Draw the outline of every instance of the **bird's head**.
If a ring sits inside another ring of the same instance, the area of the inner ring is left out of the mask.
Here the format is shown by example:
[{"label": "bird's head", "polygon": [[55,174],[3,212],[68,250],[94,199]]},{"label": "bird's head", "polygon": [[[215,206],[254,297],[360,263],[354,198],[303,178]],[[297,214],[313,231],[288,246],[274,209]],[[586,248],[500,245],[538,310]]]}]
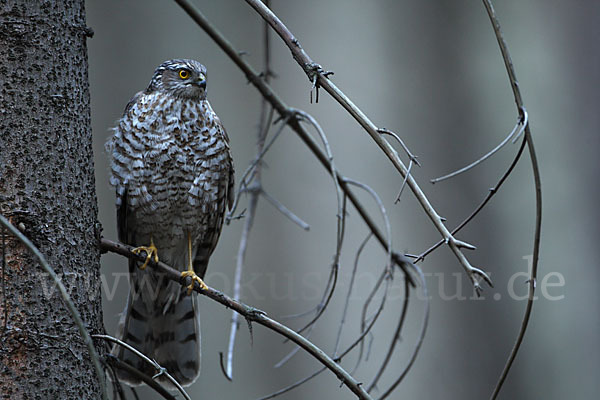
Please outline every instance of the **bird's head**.
[{"label": "bird's head", "polygon": [[148,92],[158,91],[162,91],[184,99],[201,100],[206,99],[206,70],[205,66],[194,60],[184,59],[174,59],[166,61],[157,67],[148,88]]}]

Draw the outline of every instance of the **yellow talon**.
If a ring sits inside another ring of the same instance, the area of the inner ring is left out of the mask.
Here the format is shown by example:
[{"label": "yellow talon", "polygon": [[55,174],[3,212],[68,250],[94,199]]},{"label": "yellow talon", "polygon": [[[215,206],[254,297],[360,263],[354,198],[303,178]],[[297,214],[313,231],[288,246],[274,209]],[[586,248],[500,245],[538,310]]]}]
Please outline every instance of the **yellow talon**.
[{"label": "yellow talon", "polygon": [[158,255],[158,251],[153,242],[152,237],[150,246],[141,246],[134,249],[131,251],[135,254],[138,255],[143,251],[147,254],[146,259],[144,263],[139,269],[144,270],[147,266],[150,260],[150,259],[154,258],[154,262],[158,262],[159,260]]},{"label": "yellow talon", "polygon": [[188,295],[192,295],[191,294],[194,288],[194,282],[197,282],[202,290],[206,290],[208,287],[203,281],[195,272],[193,268],[192,253],[192,249],[191,236],[188,232],[188,270],[181,272],[181,277],[184,278],[189,277],[193,278],[191,284],[187,287],[188,291]]},{"label": "yellow talon", "polygon": [[192,280],[191,284],[187,286],[188,292],[189,296],[192,292],[194,288],[194,282],[197,282],[202,290],[205,290],[209,288],[207,286],[200,277],[192,270],[187,270],[182,272],[181,273],[181,277],[185,278],[189,276],[193,279]]}]

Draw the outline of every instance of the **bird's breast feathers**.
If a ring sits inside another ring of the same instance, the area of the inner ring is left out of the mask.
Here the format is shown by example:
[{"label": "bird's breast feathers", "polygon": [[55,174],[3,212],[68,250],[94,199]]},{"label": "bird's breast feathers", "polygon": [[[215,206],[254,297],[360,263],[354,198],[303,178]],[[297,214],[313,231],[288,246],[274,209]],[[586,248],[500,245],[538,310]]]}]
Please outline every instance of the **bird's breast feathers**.
[{"label": "bird's breast feathers", "polygon": [[120,186],[127,187],[129,205],[135,208],[143,208],[149,211],[155,211],[164,206],[202,208],[207,208],[206,212],[212,212],[212,204],[219,201],[227,185],[231,163],[228,142],[220,121],[206,100],[198,102],[153,93],[140,95],[123,116],[115,130],[115,134],[108,148],[113,152],[112,174],[111,183],[116,186],[118,192]]}]

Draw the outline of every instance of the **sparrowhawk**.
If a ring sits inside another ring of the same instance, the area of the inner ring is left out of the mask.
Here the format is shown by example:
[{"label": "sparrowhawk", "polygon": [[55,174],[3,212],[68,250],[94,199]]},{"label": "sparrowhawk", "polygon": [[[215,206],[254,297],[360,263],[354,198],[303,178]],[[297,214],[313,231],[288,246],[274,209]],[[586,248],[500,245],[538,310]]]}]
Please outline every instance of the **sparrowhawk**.
[{"label": "sparrowhawk", "polygon": [[[233,201],[234,170],[227,133],[206,98],[206,68],[195,60],[175,59],[164,62],[157,67],[147,89],[136,94],[127,106],[105,148],[110,156],[110,184],[116,187],[117,223],[119,240],[136,248],[135,252],[146,251],[146,263],[130,261],[130,292],[126,308],[119,322],[119,337],[160,364],[182,385],[189,385],[197,378],[200,368],[200,319],[196,296],[192,291],[194,283],[204,286],[202,279],[220,234],[226,209]],[[152,269],[145,270],[149,259],[162,261],[182,271],[182,276],[192,276],[192,283],[187,289],[176,282],[168,280]],[[158,371],[128,350],[118,346],[113,352],[118,357],[151,377]],[[118,378],[132,385],[141,384],[139,378],[121,371]]]}]

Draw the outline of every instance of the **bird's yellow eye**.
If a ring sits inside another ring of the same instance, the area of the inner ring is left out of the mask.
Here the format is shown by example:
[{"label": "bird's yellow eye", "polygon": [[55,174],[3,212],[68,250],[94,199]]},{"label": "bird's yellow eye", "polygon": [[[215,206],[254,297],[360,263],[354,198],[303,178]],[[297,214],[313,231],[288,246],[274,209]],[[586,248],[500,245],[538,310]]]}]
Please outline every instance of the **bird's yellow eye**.
[{"label": "bird's yellow eye", "polygon": [[179,77],[182,79],[187,79],[191,76],[190,75],[189,71],[185,69],[181,69],[179,72]]}]

